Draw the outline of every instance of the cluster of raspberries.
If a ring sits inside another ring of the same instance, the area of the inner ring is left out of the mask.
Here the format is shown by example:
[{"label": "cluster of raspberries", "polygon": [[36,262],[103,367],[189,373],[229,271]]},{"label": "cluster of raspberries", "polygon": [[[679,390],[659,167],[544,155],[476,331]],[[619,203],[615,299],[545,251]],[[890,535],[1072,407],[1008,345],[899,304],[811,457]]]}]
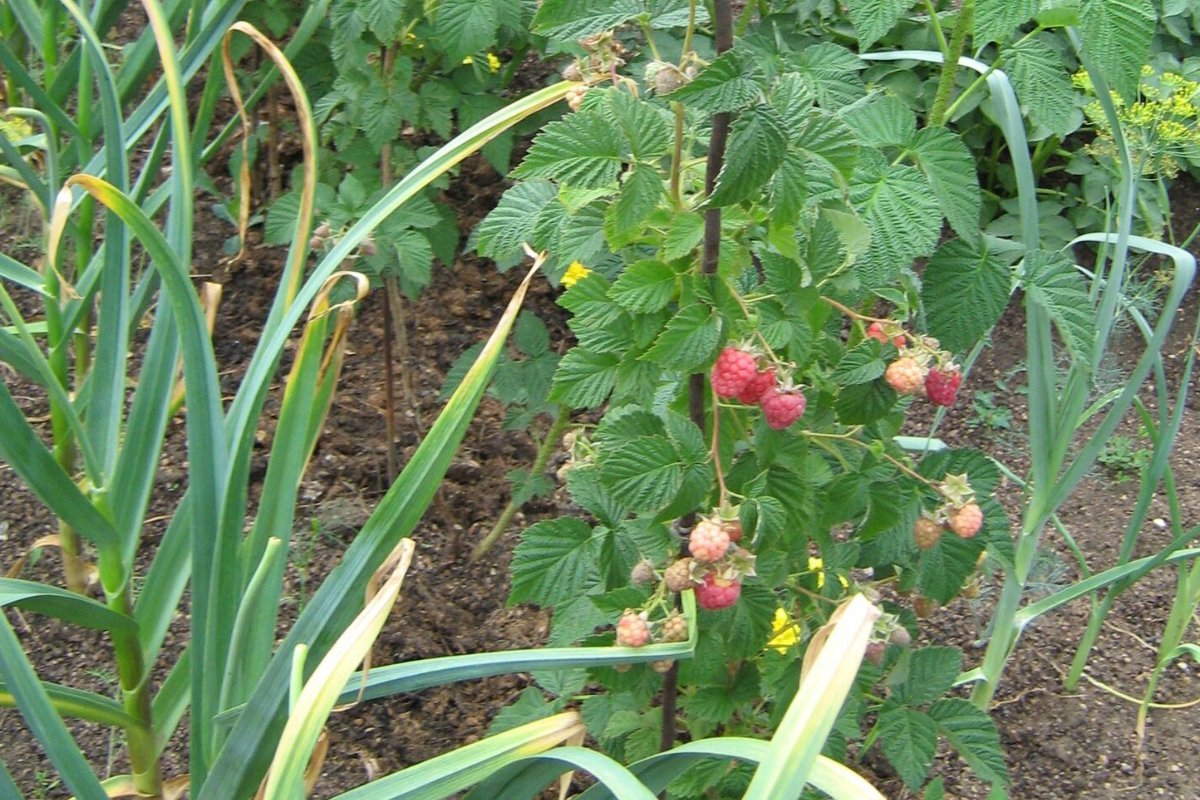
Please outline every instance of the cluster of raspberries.
[{"label": "cluster of raspberries", "polygon": [[747,405],[757,405],[762,409],[765,421],[772,429],[781,430],[787,428],[803,415],[806,407],[806,396],[786,379],[782,384],[777,379],[777,371],[774,365],[759,365],[759,359],[752,353],[739,347],[730,346],[723,349],[712,368],[710,378],[715,393],[721,398],[734,399]]}]

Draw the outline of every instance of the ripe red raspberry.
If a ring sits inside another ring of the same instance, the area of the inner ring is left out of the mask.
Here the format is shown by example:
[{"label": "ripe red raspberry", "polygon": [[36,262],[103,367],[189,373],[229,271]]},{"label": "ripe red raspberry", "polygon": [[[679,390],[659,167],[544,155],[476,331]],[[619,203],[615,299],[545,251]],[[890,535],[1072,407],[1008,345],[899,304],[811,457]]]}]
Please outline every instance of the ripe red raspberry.
[{"label": "ripe red raspberry", "polygon": [[650,632],[648,623],[640,614],[628,609],[621,617],[616,626],[616,642],[617,646],[640,647],[646,644],[650,638]]},{"label": "ripe red raspberry", "polygon": [[711,563],[718,561],[728,550],[730,543],[730,537],[720,524],[710,519],[701,519],[694,528],[689,537],[689,551],[698,562]]},{"label": "ripe red raspberry", "polygon": [[776,385],[775,371],[772,367],[764,371],[759,371],[750,380],[737,396],[738,400],[744,404],[751,405],[757,404],[764,394]]},{"label": "ripe red raspberry", "polygon": [[782,391],[777,388],[772,388],[765,392],[759,402],[768,426],[776,430],[781,430],[787,428],[802,416],[806,408],[806,396],[797,389],[789,391]]},{"label": "ripe red raspberry", "polygon": [[687,619],[679,614],[672,614],[664,619],[661,624],[660,640],[664,642],[682,642],[687,640],[689,635]]},{"label": "ripe red raspberry", "polygon": [[952,508],[949,513],[949,526],[954,533],[964,539],[973,538],[982,527],[983,517],[982,511],[978,504],[971,502],[957,508]]},{"label": "ripe red raspberry", "polygon": [[681,592],[694,586],[696,582],[691,576],[692,558],[685,557],[676,561],[667,568],[664,573],[664,580],[669,590],[676,592]]},{"label": "ripe red raspberry", "polygon": [[697,602],[701,608],[708,610],[717,610],[726,608],[734,604],[740,595],[741,587],[740,582],[727,580],[719,577],[714,572],[710,572],[704,576],[703,583],[695,588]]},{"label": "ripe red raspberry", "polygon": [[916,359],[906,356],[897,359],[888,366],[885,373],[885,378],[889,385],[899,393],[903,395],[912,395],[917,394],[923,389],[925,378],[925,370]]},{"label": "ripe red raspberry", "polygon": [[722,350],[711,370],[711,381],[714,389],[718,396],[726,398],[736,397],[757,374],[757,366],[755,358],[752,354],[731,346]]},{"label": "ripe red raspberry", "polygon": [[960,371],[955,368],[941,369],[935,368],[930,370],[925,379],[924,385],[928,399],[936,405],[950,407],[955,403],[957,392],[962,382],[963,377]]},{"label": "ripe red raspberry", "polygon": [[[882,343],[888,343],[888,337],[881,324],[877,322],[873,322],[868,327],[866,331],[866,336],[877,340]],[[905,342],[905,337],[901,335],[892,338],[893,344],[898,348],[904,346]]]},{"label": "ripe red raspberry", "polygon": [[922,550],[928,550],[936,546],[943,532],[943,526],[931,518],[922,516],[914,523],[913,534],[914,540],[918,548]]}]

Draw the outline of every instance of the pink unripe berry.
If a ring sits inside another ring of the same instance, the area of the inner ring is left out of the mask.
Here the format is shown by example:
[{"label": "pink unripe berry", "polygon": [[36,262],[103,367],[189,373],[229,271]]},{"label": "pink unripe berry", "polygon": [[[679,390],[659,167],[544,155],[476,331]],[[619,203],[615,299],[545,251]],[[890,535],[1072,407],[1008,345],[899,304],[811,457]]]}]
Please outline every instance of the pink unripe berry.
[{"label": "pink unripe berry", "polygon": [[617,646],[640,647],[646,644],[650,638],[650,632],[648,622],[638,613],[628,609],[621,617],[616,626],[616,642]]},{"label": "pink unripe berry", "polygon": [[689,551],[698,562],[711,563],[718,561],[728,550],[730,543],[729,535],[720,524],[710,519],[701,519],[692,531],[689,537]]}]

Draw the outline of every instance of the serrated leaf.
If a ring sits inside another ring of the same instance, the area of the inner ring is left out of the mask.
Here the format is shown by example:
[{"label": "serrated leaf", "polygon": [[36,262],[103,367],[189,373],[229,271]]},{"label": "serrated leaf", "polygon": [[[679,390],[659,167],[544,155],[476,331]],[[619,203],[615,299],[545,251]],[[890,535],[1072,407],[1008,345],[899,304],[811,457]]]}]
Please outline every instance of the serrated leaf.
[{"label": "serrated leaf", "polygon": [[791,64],[815,93],[821,106],[831,110],[848,106],[864,96],[867,92],[858,74],[867,64],[855,54],[845,48],[830,42],[821,42],[803,48],[789,58]]},{"label": "serrated leaf", "polygon": [[1134,98],[1139,80],[1141,67],[1147,62],[1157,20],[1153,0],[1081,0],[1079,12],[1081,20],[1083,48],[1116,92],[1127,100]]},{"label": "serrated leaf", "polygon": [[560,40],[573,40],[615,28],[642,12],[641,3],[636,0],[546,0],[539,5],[532,24],[532,31]]},{"label": "serrated leaf", "polygon": [[922,595],[942,604],[948,603],[958,596],[966,579],[974,572],[979,554],[984,550],[985,544],[978,538],[967,540],[945,533],[934,548],[921,553],[918,569],[918,586]]},{"label": "serrated leaf", "polygon": [[848,0],[846,6],[857,36],[860,50],[865,51],[894,27],[902,15],[913,4],[908,0]]},{"label": "serrated leaf", "polygon": [[910,651],[907,662],[901,661],[889,676],[888,685],[892,689],[891,700],[902,705],[915,706],[928,704],[939,698],[952,687],[962,668],[962,652],[955,647],[925,647]]},{"label": "serrated leaf", "polygon": [[599,113],[583,111],[548,124],[535,138],[524,160],[510,175],[517,178],[546,178],[561,183],[584,188],[602,187],[615,181],[621,166],[622,145],[620,133]]},{"label": "serrated leaf", "polygon": [[737,49],[722,54],[698,74],[692,81],[667,95],[666,99],[680,102],[699,111],[709,114],[737,111],[758,100],[764,92],[765,80],[756,60],[750,55]]},{"label": "serrated leaf", "polygon": [[980,777],[989,782],[1008,785],[1009,775],[999,735],[994,723],[987,713],[962,698],[946,698],[933,704],[928,713],[935,722],[940,732]]},{"label": "serrated leaf", "polygon": [[914,112],[896,96],[882,92],[876,92],[844,110],[841,114],[842,119],[851,127],[859,140],[866,144],[878,147],[885,146],[903,146],[911,142],[916,133],[916,117]]},{"label": "serrated leaf", "polygon": [[623,308],[632,313],[646,313],[661,310],[669,304],[675,292],[677,275],[669,265],[653,260],[637,261],[626,269],[609,290],[609,297]]},{"label": "serrated leaf", "polygon": [[596,583],[598,574],[597,566],[598,546],[590,526],[582,520],[568,517],[538,523],[524,530],[514,553],[511,566],[512,586],[508,600],[509,604],[528,602],[544,605],[553,605],[567,601],[581,594]]},{"label": "serrated leaf", "polygon": [[909,788],[914,790],[923,783],[931,767],[937,744],[937,726],[933,719],[921,712],[905,707],[893,707],[880,714],[878,741],[889,763],[893,766]]},{"label": "serrated leaf", "polygon": [[434,26],[440,48],[446,51],[448,59],[454,62],[491,44],[495,38],[499,21],[494,0],[441,0],[438,6]]},{"label": "serrated leaf", "polygon": [[923,275],[921,294],[929,334],[937,338],[945,349],[951,352],[964,352],[989,331],[999,319],[1009,302],[1012,284],[1011,270],[988,251],[987,247],[973,247],[960,239],[954,239],[941,246],[930,260]]},{"label": "serrated leaf", "polygon": [[669,153],[672,143],[672,123],[668,111],[658,105],[641,101],[624,91],[611,90],[607,96],[612,114],[618,126],[627,138],[632,156],[636,161],[647,161]]},{"label": "serrated leaf", "polygon": [[936,451],[922,458],[917,469],[921,475],[932,480],[940,481],[950,474],[968,474],[971,486],[977,497],[992,494],[999,485],[1001,474],[995,462],[981,451],[967,448]]},{"label": "serrated leaf", "polygon": [[1005,52],[1012,67],[1009,71],[1017,98],[1033,123],[1044,127],[1061,137],[1066,136],[1077,124],[1074,120],[1080,116],[1075,101],[1075,91],[1059,54],[1043,40],[1033,38],[1019,43]]},{"label": "serrated leaf", "polygon": [[973,45],[981,47],[989,42],[1000,42],[1011,38],[1018,32],[1021,25],[1030,20],[1039,9],[1039,0],[976,0],[973,37]]},{"label": "serrated leaf", "polygon": [[373,84],[366,89],[358,99],[358,103],[362,108],[361,122],[363,132],[377,151],[384,143],[397,139],[405,115],[406,101],[411,100],[411,92],[392,92],[381,84]]},{"label": "serrated leaf", "polygon": [[593,263],[604,256],[606,250],[604,236],[605,203],[594,202],[560,220],[557,224],[556,236],[557,246],[550,248],[555,255],[564,262],[579,261],[585,264]]},{"label": "serrated leaf", "polygon": [[590,596],[581,591],[576,597],[555,606],[552,617],[551,632],[546,645],[553,647],[569,646],[592,634],[596,628],[611,624],[611,616],[598,610],[591,601]]},{"label": "serrated leaf", "polygon": [[654,512],[668,504],[679,489],[683,474],[683,461],[669,440],[662,436],[644,436],[623,442],[604,457],[600,464],[600,480],[609,490],[617,494],[633,512]]},{"label": "serrated leaf", "polygon": [[612,390],[615,383],[619,358],[611,354],[599,354],[577,347],[569,351],[560,361],[554,377],[550,398],[555,402],[562,403],[574,408],[590,408],[600,406]]},{"label": "serrated leaf", "polygon": [[777,602],[773,593],[761,585],[753,582],[743,584],[741,593],[737,602],[729,608],[717,611],[700,611],[702,629],[711,628],[724,644],[723,658],[728,663],[753,656],[761,652],[769,638]]},{"label": "serrated leaf", "polygon": [[606,279],[595,271],[579,280],[558,298],[558,304],[572,312],[573,317],[572,321],[576,327],[588,326],[605,327],[615,322],[623,316],[624,310],[608,297],[610,285]]},{"label": "serrated leaf", "polygon": [[795,128],[804,124],[812,110],[816,97],[815,93],[799,73],[792,72],[781,75],[775,82],[771,90],[770,103],[778,112],[789,128]]},{"label": "serrated leaf", "polygon": [[648,165],[637,165],[628,173],[618,199],[610,205],[605,215],[605,233],[611,247],[614,251],[637,239],[641,233],[647,218],[657,205],[663,193],[662,180],[656,168]]},{"label": "serrated leaf", "polygon": [[701,303],[696,302],[685,307],[671,319],[653,346],[643,355],[643,359],[672,370],[690,372],[707,365],[713,358],[720,336],[720,318],[712,309]]},{"label": "serrated leaf", "polygon": [[938,199],[943,214],[960,237],[971,243],[977,242],[980,237],[981,196],[974,157],[959,137],[945,127],[932,127],[919,130],[912,140],[909,151],[916,162],[916,166],[926,176]]},{"label": "serrated leaf", "polygon": [[896,403],[897,394],[885,381],[878,379],[869,383],[842,386],[835,404],[835,412],[840,422],[851,425],[862,425],[869,424],[887,415]]},{"label": "serrated leaf", "polygon": [[790,137],[799,151],[824,164],[844,179],[850,178],[856,165],[859,148],[858,138],[852,129],[834,114],[814,109],[794,134]]},{"label": "serrated leaf", "polygon": [[394,39],[404,14],[404,0],[377,0],[379,1],[359,5],[358,10],[363,16],[371,33],[381,42],[387,42]]},{"label": "serrated leaf", "polygon": [[532,241],[538,217],[546,206],[554,201],[556,193],[555,186],[547,181],[536,180],[520,183],[506,191],[495,208],[481,221],[478,230],[477,247],[479,254],[492,258],[502,257],[518,250],[523,242]]},{"label": "serrated leaf", "polygon": [[889,282],[917,258],[932,254],[941,230],[942,214],[936,196],[925,177],[917,169],[905,165],[893,164],[874,174],[856,173],[863,182],[851,187],[851,196],[856,208],[871,231],[871,243],[869,249],[855,265],[855,271],[868,286],[878,286]]},{"label": "serrated leaf", "polygon": [[529,685],[520,693],[515,701],[501,709],[496,715],[488,729],[488,735],[494,735],[549,716],[559,711],[561,704],[556,702],[548,702],[538,688]]},{"label": "serrated leaf", "polygon": [[756,194],[780,165],[787,153],[788,131],[781,117],[771,106],[760,105],[738,115],[733,125],[722,168],[718,175],[715,187],[707,202],[709,206],[721,206],[735,204]]},{"label": "serrated leaf", "polygon": [[567,471],[567,487],[573,500],[583,509],[593,515],[608,527],[616,527],[627,514],[627,508],[619,499],[606,491],[600,481],[598,467],[591,465],[576,465]]},{"label": "serrated leaf", "polygon": [[522,353],[529,357],[535,357],[547,352],[549,348],[549,333],[544,323],[534,312],[525,310],[518,316],[513,335],[513,342]]},{"label": "serrated leaf", "polygon": [[806,166],[806,159],[798,153],[788,152],[771,179],[768,190],[772,220],[779,224],[793,224],[802,211],[809,196]]},{"label": "serrated leaf", "polygon": [[674,216],[667,230],[663,246],[663,257],[669,260],[680,258],[692,252],[702,240],[704,227],[703,216],[695,212],[683,212]]},{"label": "serrated leaf", "polygon": [[883,375],[887,366],[882,356],[882,346],[878,341],[867,340],[845,354],[829,376],[832,381],[843,386],[871,382]]},{"label": "serrated leaf", "polygon": [[1095,311],[1089,298],[1086,282],[1073,263],[1063,254],[1044,251],[1032,251],[1026,255],[1022,285],[1029,298],[1043,308],[1055,325],[1065,346],[1074,359],[1086,363],[1092,351],[1095,328]]}]

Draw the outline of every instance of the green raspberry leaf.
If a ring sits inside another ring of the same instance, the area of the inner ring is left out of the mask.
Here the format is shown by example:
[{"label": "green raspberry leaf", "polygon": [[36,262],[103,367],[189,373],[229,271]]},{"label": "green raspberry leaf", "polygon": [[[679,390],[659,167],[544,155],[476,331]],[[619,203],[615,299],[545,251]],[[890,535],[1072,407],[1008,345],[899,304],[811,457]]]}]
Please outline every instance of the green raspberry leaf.
[{"label": "green raspberry leaf", "polygon": [[465,56],[485,48],[495,40],[499,21],[495,0],[441,0],[437,10],[434,27],[440,45],[445,49],[449,61],[458,62]]},{"label": "green raspberry leaf", "polygon": [[1014,33],[1037,13],[1040,5],[1039,0],[976,0],[973,46],[981,47],[989,42],[1000,42],[1013,37]]},{"label": "green raspberry leaf", "polygon": [[643,359],[669,369],[684,372],[694,371],[709,364],[713,359],[720,336],[720,319],[715,311],[702,303],[695,302],[684,308],[671,319],[652,347],[643,355]]},{"label": "green raspberry leaf", "polygon": [[889,675],[887,683],[892,690],[891,699],[897,703],[909,706],[925,705],[939,698],[952,687],[962,669],[962,652],[955,647],[926,647],[907,652],[908,658],[900,661]]},{"label": "green raspberry leaf", "polygon": [[521,535],[521,540],[514,552],[512,563],[512,587],[508,600],[509,604],[528,602],[546,606],[563,603],[585,593],[598,582],[598,541],[589,525],[581,519],[567,517],[538,523],[526,529]]},{"label": "green raspberry leaf", "polygon": [[830,379],[842,386],[867,383],[875,380],[884,374],[887,365],[882,356],[883,348],[880,342],[870,339],[861,343],[843,356],[831,374]]},{"label": "green raspberry leaf", "polygon": [[564,704],[561,700],[547,701],[541,690],[533,686],[527,686],[518,696],[517,700],[502,709],[497,713],[488,730],[490,736],[542,719],[559,712]]},{"label": "green raspberry leaf", "polygon": [[778,113],[769,105],[760,105],[739,115],[733,125],[722,168],[718,176],[714,190],[707,203],[711,207],[733,205],[756,194],[781,164],[787,152],[789,131]]},{"label": "green raspberry leaf", "polygon": [[959,137],[943,126],[919,130],[910,142],[909,154],[915,159],[917,168],[925,175],[937,196],[942,212],[954,230],[966,241],[976,243],[980,237],[981,196],[974,157]]},{"label": "green raspberry leaf", "polygon": [[664,436],[644,436],[623,442],[605,455],[600,462],[600,475],[602,483],[619,497],[635,512],[655,512],[666,506],[676,495],[683,481],[684,461],[670,441]]},{"label": "green raspberry leaf", "polygon": [[562,184],[585,188],[601,188],[616,181],[622,162],[623,141],[619,131],[603,116],[593,111],[582,111],[550,123],[535,138],[524,160],[510,175],[517,178],[547,178]]},{"label": "green raspberry leaf", "polygon": [[935,722],[939,731],[979,777],[994,784],[1008,785],[1009,775],[999,735],[994,723],[986,712],[982,711],[966,700],[959,698],[945,698],[933,704],[928,713]]},{"label": "green raspberry leaf", "polygon": [[921,294],[929,334],[939,339],[942,346],[950,352],[962,352],[968,349],[994,326],[1009,303],[1012,285],[1012,272],[1007,266],[989,252],[985,241],[982,246],[973,246],[960,239],[954,239],[941,246],[930,260],[924,273]]},{"label": "green raspberry leaf", "polygon": [[896,25],[900,18],[913,4],[908,0],[848,0],[846,4],[850,19],[857,35],[860,50],[866,51]]},{"label": "green raspberry leaf", "polygon": [[545,0],[539,6],[532,23],[532,31],[559,40],[573,40],[604,31],[613,29],[643,12],[642,3],[637,0]]},{"label": "green raspberry leaf", "polygon": [[592,408],[602,404],[614,387],[620,358],[612,354],[599,354],[577,347],[569,351],[560,361],[554,376],[551,400],[577,408]]},{"label": "green raspberry leaf", "polygon": [[625,270],[609,290],[609,297],[620,306],[631,313],[648,313],[661,310],[669,304],[676,291],[677,274],[673,268],[663,262],[652,260],[634,262]]},{"label": "green raspberry leaf", "polygon": [[930,769],[937,745],[937,725],[927,714],[902,706],[889,709],[880,714],[878,739],[885,756],[910,789],[915,790],[923,783]]},{"label": "green raspberry leaf", "polygon": [[627,173],[619,198],[608,207],[605,215],[604,230],[610,246],[614,251],[636,240],[641,234],[647,218],[656,207],[663,194],[663,183],[656,167],[640,164]]},{"label": "green raspberry leaf", "polygon": [[735,48],[721,55],[697,75],[695,79],[666,96],[668,100],[681,102],[706,114],[737,111],[760,99],[765,91],[765,79],[756,59],[750,54]]},{"label": "green raspberry leaf", "polygon": [[790,64],[802,77],[815,94],[820,105],[827,109],[834,110],[848,106],[866,95],[866,90],[858,73],[866,68],[867,64],[850,50],[830,42],[823,42],[807,46],[789,57]]},{"label": "green raspberry leaf", "polygon": [[1141,67],[1147,62],[1157,19],[1153,0],[1081,0],[1079,12],[1082,24],[1083,49],[1094,61],[1099,70],[1118,93],[1127,100],[1131,100],[1136,93]]},{"label": "green raspberry leaf", "polygon": [[1077,128],[1082,120],[1082,114],[1075,102],[1076,93],[1060,56],[1047,42],[1038,37],[1017,43],[1005,53],[1011,65],[1009,72],[1017,96],[1032,122],[1051,131],[1062,138]]},{"label": "green raspberry leaf", "polygon": [[945,605],[958,596],[966,579],[974,572],[979,554],[986,548],[980,536],[967,540],[962,539],[952,533],[944,533],[934,547],[921,553],[918,571],[918,586],[922,595]]},{"label": "green raspberry leaf", "polygon": [[942,214],[936,195],[923,175],[913,167],[897,164],[881,164],[877,161],[873,165],[856,173],[856,184],[851,187],[851,197],[855,207],[871,231],[870,247],[855,265],[855,271],[867,286],[878,286],[889,283],[911,265],[914,259],[932,254],[941,230]]},{"label": "green raspberry leaf", "polygon": [[523,242],[532,242],[538,217],[547,206],[554,202],[556,194],[555,186],[548,181],[534,180],[518,184],[504,193],[497,205],[478,225],[477,250],[481,255],[491,258],[501,258],[517,251]]},{"label": "green raspberry leaf", "polygon": [[835,404],[835,411],[840,422],[850,425],[866,425],[885,417],[892,409],[896,402],[897,394],[883,379],[877,379],[868,383],[847,385],[842,387]]},{"label": "green raspberry leaf", "polygon": [[1031,251],[1025,257],[1023,287],[1030,299],[1041,307],[1051,319],[1073,359],[1085,363],[1090,360],[1094,341],[1095,323],[1095,312],[1089,296],[1086,281],[1069,258],[1062,254],[1043,251]]}]

